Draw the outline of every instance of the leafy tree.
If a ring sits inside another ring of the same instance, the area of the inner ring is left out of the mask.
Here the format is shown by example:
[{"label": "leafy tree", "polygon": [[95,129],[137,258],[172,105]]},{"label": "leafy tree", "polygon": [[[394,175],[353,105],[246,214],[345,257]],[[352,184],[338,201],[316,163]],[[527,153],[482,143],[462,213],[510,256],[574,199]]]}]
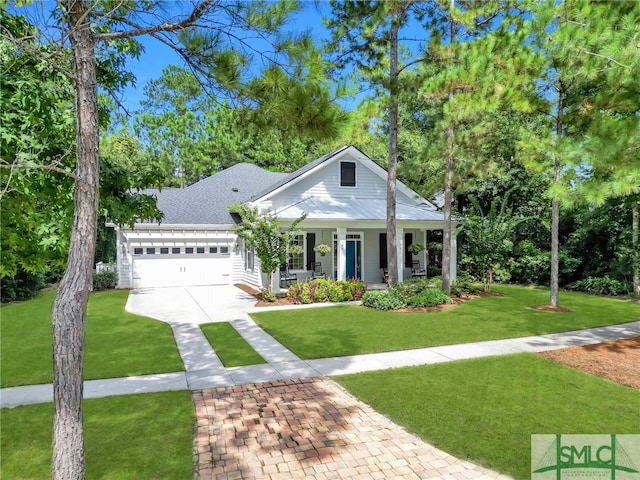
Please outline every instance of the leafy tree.
[{"label": "leafy tree", "polygon": [[[256,114],[253,108],[232,105],[227,101],[209,107],[210,98],[202,86],[190,71],[169,66],[161,78],[149,83],[145,89],[148,98],[143,103],[143,110],[135,115],[134,126],[137,136],[143,140],[143,154],[137,158],[141,164],[153,165],[164,177],[163,186],[182,186],[193,183],[220,170],[242,162],[252,163],[267,169],[278,171],[294,171],[310,159],[309,150],[318,141],[281,127],[279,122],[262,125],[254,121]],[[187,89],[187,93],[181,94],[182,89]]]},{"label": "leafy tree", "polygon": [[505,273],[509,270],[508,262],[513,252],[513,239],[517,225],[522,222],[521,218],[513,215],[512,209],[508,207],[509,192],[502,199],[496,198],[492,201],[488,214],[484,214],[478,202],[473,196],[468,197],[473,207],[472,213],[463,220],[462,225],[466,234],[466,252],[467,256],[465,264],[471,274],[482,279],[484,290],[489,292],[495,273],[501,271]]},{"label": "leafy tree", "polygon": [[[243,70],[248,64],[244,55],[233,44],[248,47],[247,35],[254,31],[264,38],[278,40],[276,51],[285,51],[295,46],[291,39],[273,37],[296,4],[286,1],[276,3],[256,2],[220,3],[204,0],[189,6],[186,12],[171,13],[171,23],[164,20],[169,14],[161,2],[121,3],[102,1],[88,3],[78,0],[60,0],[53,8],[50,18],[54,26],[41,25],[40,34],[16,37],[2,26],[3,39],[32,54],[72,80],[75,99],[76,165],[68,175],[74,180],[74,213],[70,236],[67,264],[53,307],[54,425],[52,477],[56,479],[83,479],[85,470],[82,417],[82,373],[86,308],[90,289],[95,246],[100,172],[99,149],[99,129],[98,80],[107,88],[114,90],[131,76],[122,75],[125,55],[139,55],[142,49],[133,39],[141,35],[150,35],[177,49],[198,73],[229,92],[240,91],[247,82]],[[34,36],[41,44],[33,45]]]},{"label": "leafy tree", "polygon": [[383,92],[383,101],[388,118],[389,137],[387,164],[387,255],[389,271],[389,283],[393,284],[398,282],[398,268],[396,226],[396,187],[398,152],[398,124],[399,94],[402,89],[399,76],[402,68],[400,64],[400,30],[406,26],[415,3],[392,0],[385,2],[331,1],[332,15],[327,22],[332,31],[332,40],[326,48],[338,52],[336,56],[336,67],[343,68],[349,63],[354,63],[366,80]]},{"label": "leafy tree", "polygon": [[286,262],[294,239],[303,233],[297,226],[306,218],[306,214],[292,222],[287,229],[283,229],[278,218],[269,214],[258,215],[257,208],[244,204],[232,209],[240,215],[241,221],[235,228],[236,233],[244,242],[247,249],[254,249],[261,262],[261,271],[267,274],[267,296],[272,297],[272,285],[274,272]]},{"label": "leafy tree", "polygon": [[[629,121],[630,116],[618,115],[620,109],[628,111],[629,101],[635,101],[637,112],[637,70],[639,63],[637,49],[629,48],[628,42],[637,36],[640,11],[636,2],[595,2],[585,0],[573,2],[534,2],[531,8],[532,44],[542,53],[542,76],[538,82],[539,98],[547,102],[547,110],[553,120],[553,127],[542,137],[536,136],[528,139],[529,152],[536,152],[535,159],[554,173],[549,193],[552,200],[551,235],[551,306],[558,306],[559,300],[560,204],[575,198],[574,186],[581,181],[581,173],[590,166],[597,166],[605,161],[628,172],[625,162],[615,156],[602,159],[602,155],[589,155],[588,144],[622,145],[625,152],[629,142],[629,126],[636,122]],[[628,182],[617,183],[617,187],[629,191],[637,188],[637,169],[632,167]]]},{"label": "leafy tree", "polygon": [[442,266],[443,290],[450,291],[450,281],[448,268],[451,242],[451,214],[456,181],[456,172],[467,172],[491,171],[493,162],[500,159],[493,155],[488,158],[479,155],[482,146],[491,143],[490,132],[495,129],[496,112],[501,110],[526,111],[531,107],[525,102],[532,52],[523,46],[526,36],[518,4],[514,2],[451,2],[432,11],[429,24],[430,36],[423,64],[419,73],[423,78],[420,95],[434,111],[428,117],[441,136],[430,150],[434,157],[444,159],[444,216]]},{"label": "leafy tree", "polygon": [[[149,83],[145,88],[146,100],[142,102],[143,108],[135,117],[134,126],[138,136],[143,139],[145,155],[142,161],[152,164],[165,175],[167,186],[184,186],[240,162],[247,162],[278,171],[293,171],[305,164],[310,158],[309,150],[325,138],[336,137],[346,119],[346,113],[330,101],[328,84],[322,71],[306,72],[309,76],[301,83],[301,79],[287,77],[284,70],[277,67],[268,69],[260,78],[248,83],[239,101],[216,101],[191,70],[171,66],[164,70],[162,77]],[[245,96],[267,96],[256,102],[247,102]]]},{"label": "leafy tree", "polygon": [[[67,213],[72,210],[72,180],[67,174],[71,169],[73,154],[73,105],[69,100],[73,90],[67,79],[52,66],[42,61],[29,51],[36,46],[35,40],[26,40],[23,49],[15,47],[10,38],[31,38],[35,30],[23,17],[10,15],[0,7],[0,59],[0,76],[2,91],[0,98],[0,167],[2,214],[0,218],[0,235],[1,249],[0,276],[3,282],[3,300],[6,283],[15,277],[29,281],[29,276],[43,275],[51,266],[62,266],[67,249],[71,218]],[[10,168],[19,163],[29,167],[21,170]],[[44,164],[48,169],[37,168]]]}]

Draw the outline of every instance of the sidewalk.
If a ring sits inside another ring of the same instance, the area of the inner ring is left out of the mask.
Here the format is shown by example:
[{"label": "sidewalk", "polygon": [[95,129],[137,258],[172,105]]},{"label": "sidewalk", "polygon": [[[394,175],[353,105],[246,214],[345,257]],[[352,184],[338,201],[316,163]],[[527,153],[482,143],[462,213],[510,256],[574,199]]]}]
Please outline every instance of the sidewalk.
[{"label": "sidewalk", "polygon": [[[243,367],[225,368],[197,326],[193,324],[172,324],[186,371],[180,372],[133,377],[85,381],[84,398],[98,398],[108,396],[176,390],[197,390],[276,381],[358,373],[377,370],[439,363],[463,359],[528,352],[538,352],[571,346],[593,344],[640,335],[640,321],[618,325],[560,333],[400,351],[310,360],[301,360],[264,331],[246,315],[230,322],[238,331],[268,363]],[[0,390],[0,407],[4,408],[52,401],[52,384],[5,388]]]}]

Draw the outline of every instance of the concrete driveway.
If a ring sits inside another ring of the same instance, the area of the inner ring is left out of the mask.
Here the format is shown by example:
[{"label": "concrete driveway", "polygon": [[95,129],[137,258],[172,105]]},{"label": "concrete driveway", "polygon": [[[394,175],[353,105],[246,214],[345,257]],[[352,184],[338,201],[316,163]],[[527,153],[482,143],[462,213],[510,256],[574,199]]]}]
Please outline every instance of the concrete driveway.
[{"label": "concrete driveway", "polygon": [[256,299],[233,285],[173,287],[138,289],[131,291],[125,309],[129,312],[154,318],[172,324],[197,324],[226,321],[246,318],[246,313],[255,307]]}]

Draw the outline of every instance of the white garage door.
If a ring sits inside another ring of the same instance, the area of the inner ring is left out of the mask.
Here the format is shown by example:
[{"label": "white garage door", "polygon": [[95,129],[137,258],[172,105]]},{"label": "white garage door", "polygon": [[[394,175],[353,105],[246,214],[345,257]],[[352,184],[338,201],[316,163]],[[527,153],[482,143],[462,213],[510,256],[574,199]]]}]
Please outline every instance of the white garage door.
[{"label": "white garage door", "polygon": [[187,255],[182,254],[169,256],[151,255],[133,256],[133,288],[161,287],[206,285],[227,284],[232,283],[232,265],[230,256],[214,257]]}]

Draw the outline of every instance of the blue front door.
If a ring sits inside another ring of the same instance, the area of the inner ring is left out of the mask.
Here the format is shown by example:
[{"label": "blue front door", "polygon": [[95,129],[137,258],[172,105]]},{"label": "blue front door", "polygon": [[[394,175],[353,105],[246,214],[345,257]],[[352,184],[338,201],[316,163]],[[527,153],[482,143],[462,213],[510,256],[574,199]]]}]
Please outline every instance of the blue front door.
[{"label": "blue front door", "polygon": [[349,279],[350,278],[361,279],[361,240],[349,240],[349,238],[346,242],[346,278]]}]

